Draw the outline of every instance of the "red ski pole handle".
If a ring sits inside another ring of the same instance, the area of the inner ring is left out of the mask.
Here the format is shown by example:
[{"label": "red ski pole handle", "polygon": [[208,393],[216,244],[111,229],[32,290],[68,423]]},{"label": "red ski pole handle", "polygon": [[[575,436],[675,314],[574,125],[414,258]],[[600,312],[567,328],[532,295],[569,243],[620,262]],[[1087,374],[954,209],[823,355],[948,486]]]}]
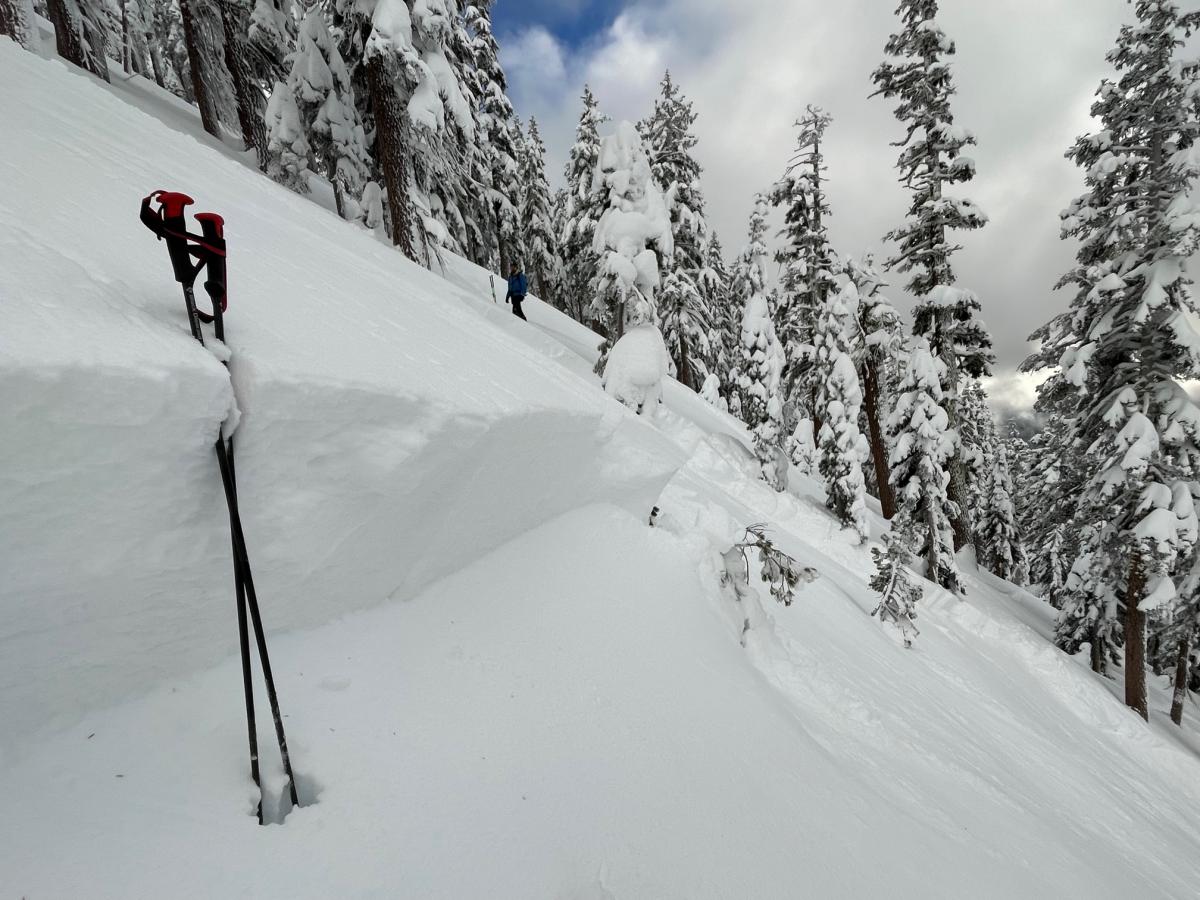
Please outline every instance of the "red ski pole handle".
[{"label": "red ski pole handle", "polygon": [[207,276],[204,286],[211,299],[213,308],[213,316],[201,313],[203,321],[211,321],[214,317],[219,324],[222,314],[227,308],[226,259],[225,255],[226,247],[223,235],[224,221],[219,214],[208,212],[196,214],[194,218],[200,224],[203,240],[199,245],[202,252],[201,258],[206,268]]},{"label": "red ski pole handle", "polygon": [[[159,239],[166,240],[170,257],[176,280],[182,284],[191,284],[196,274],[190,258],[186,228],[185,209],[195,201],[189,196],[180,192],[156,190],[142,200],[140,219]],[[157,211],[151,207],[154,201],[160,205]]]}]

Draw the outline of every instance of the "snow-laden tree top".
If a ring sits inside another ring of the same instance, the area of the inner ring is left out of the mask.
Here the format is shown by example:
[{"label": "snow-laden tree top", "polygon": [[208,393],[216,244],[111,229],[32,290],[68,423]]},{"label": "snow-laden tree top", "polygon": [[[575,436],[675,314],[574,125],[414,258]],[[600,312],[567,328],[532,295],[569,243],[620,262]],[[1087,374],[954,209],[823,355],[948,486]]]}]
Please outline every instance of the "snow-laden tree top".
[{"label": "snow-laden tree top", "polygon": [[607,206],[596,227],[592,248],[601,256],[601,294],[607,289],[614,289],[624,307],[627,324],[655,322],[654,292],[659,282],[659,255],[668,256],[674,252],[668,202],[654,180],[649,161],[635,126],[626,120],[619,124],[616,133],[602,139],[593,181],[599,188]]}]

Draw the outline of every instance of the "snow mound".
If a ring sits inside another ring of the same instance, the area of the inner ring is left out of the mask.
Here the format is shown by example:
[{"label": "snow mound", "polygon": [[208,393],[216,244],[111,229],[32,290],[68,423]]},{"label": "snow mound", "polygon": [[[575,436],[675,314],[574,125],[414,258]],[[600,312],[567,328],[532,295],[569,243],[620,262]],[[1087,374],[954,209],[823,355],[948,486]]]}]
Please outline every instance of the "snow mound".
[{"label": "snow mound", "polygon": [[603,376],[603,386],[608,393],[640,414],[654,414],[661,399],[663,380],[669,376],[670,359],[661,333],[655,325],[643,324],[629,329],[610,350]]}]

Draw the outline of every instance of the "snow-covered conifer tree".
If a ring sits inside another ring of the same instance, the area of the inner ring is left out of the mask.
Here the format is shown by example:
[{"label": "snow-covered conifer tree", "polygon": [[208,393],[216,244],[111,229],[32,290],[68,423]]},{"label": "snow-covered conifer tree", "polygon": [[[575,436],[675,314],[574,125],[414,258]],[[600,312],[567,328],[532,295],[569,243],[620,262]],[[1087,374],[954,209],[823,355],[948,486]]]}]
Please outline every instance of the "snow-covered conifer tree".
[{"label": "snow-covered conifer tree", "polygon": [[[961,378],[988,375],[992,360],[990,335],[977,319],[979,300],[970,292],[956,287],[950,257],[959,248],[950,236],[953,231],[979,229],[988,219],[972,201],[950,195],[949,188],[974,178],[975,162],[961,152],[976,141],[972,133],[955,123],[949,103],[955,91],[950,64],[956,47],[937,22],[938,0],[900,0],[896,13],[902,24],[901,32],[891,35],[884,48],[888,58],[872,75],[876,95],[899,100],[894,114],[906,127],[897,167],[912,196],[907,221],[886,237],[898,244],[898,253],[885,263],[888,269],[914,273],[907,288],[920,299],[914,310],[914,333],[926,339],[945,365],[946,406],[952,429],[959,426],[958,393]],[[951,477],[950,495],[960,512],[954,521],[956,550],[970,541],[966,504],[967,474],[962,458],[956,453],[949,462]]]},{"label": "snow-covered conifer tree", "polygon": [[892,482],[897,494],[897,514],[893,521],[893,532],[913,542],[913,549],[926,561],[928,578],[951,590],[961,591],[958,568],[954,556],[951,521],[957,510],[948,496],[946,463],[954,453],[958,437],[950,427],[942,390],[942,363],[932,355],[927,342],[918,338],[912,352],[887,426],[891,447]]},{"label": "snow-covered conifer tree", "polygon": [[591,307],[592,291],[598,272],[599,260],[592,246],[595,227],[604,209],[605,199],[595,178],[600,149],[599,127],[605,120],[589,87],[585,85],[582,101],[583,107],[566,168],[566,201],[563,211],[564,224],[560,232],[560,245],[564,269],[564,289],[568,308],[579,321],[587,322]]},{"label": "snow-covered conifer tree", "polygon": [[558,287],[559,277],[559,259],[557,239],[554,228],[551,198],[545,171],[545,148],[535,119],[531,118],[521,163],[521,219],[526,251],[525,268],[529,275],[534,293],[542,300],[562,308]]},{"label": "snow-covered conifer tree", "polygon": [[[1085,548],[1089,594],[1121,601],[1127,705],[1146,717],[1145,658],[1145,610],[1174,589],[1169,575],[1196,542],[1196,513],[1190,488],[1199,463],[1200,411],[1181,384],[1200,370],[1200,338],[1188,320],[1198,312],[1187,287],[1186,262],[1200,244],[1200,219],[1192,198],[1200,172],[1198,97],[1200,93],[1200,67],[1179,52],[1200,23],[1200,13],[1182,13],[1173,0],[1137,0],[1135,24],[1123,26],[1109,58],[1117,78],[1103,80],[1091,111],[1101,130],[1081,137],[1068,154],[1085,172],[1087,192],[1073,202],[1063,216],[1063,236],[1080,240],[1076,267],[1060,282],[1078,289],[1070,308],[1036,333],[1043,345],[1029,367],[1058,366],[1051,380],[1073,387],[1074,400],[1066,406],[1066,425],[1076,445],[1087,449],[1087,473],[1075,527],[1089,526],[1095,536]],[[1069,649],[1088,617],[1078,613],[1080,591],[1073,591],[1059,627],[1060,644]],[[1102,634],[1114,626],[1114,601],[1090,625]]]},{"label": "snow-covered conifer tree", "polygon": [[674,254],[662,261],[664,282],[659,304],[660,326],[675,363],[676,377],[687,386],[698,390],[707,375],[711,358],[711,315],[702,286],[706,266],[708,232],[699,180],[701,168],[691,153],[697,142],[692,130],[696,117],[692,104],[679,90],[667,71],[660,84],[660,92],[651,115],[640,127],[656,182],[667,198],[671,216]]},{"label": "snow-covered conifer tree", "polygon": [[268,103],[266,114],[266,122],[268,134],[267,165],[267,174],[281,184],[299,193],[308,193],[308,163],[311,153],[300,111],[289,85],[284,82],[277,82]]},{"label": "snow-covered conifer tree", "polygon": [[799,131],[796,150],[782,178],[771,191],[771,203],[784,209],[785,227],[782,234],[786,243],[776,256],[783,268],[781,301],[775,313],[776,329],[784,348],[787,361],[784,377],[785,408],[789,411],[788,426],[792,428],[796,419],[811,418],[818,433],[822,422],[816,407],[817,384],[812,372],[812,342],[816,319],[827,298],[838,289],[834,275],[835,255],[830,245],[825,221],[830,213],[825,188],[824,135],[833,118],[811,104],[796,124]]},{"label": "snow-covered conifer tree", "polygon": [[1023,584],[1027,576],[1027,565],[1012,499],[1013,487],[1006,448],[1001,442],[994,445],[986,486],[987,490],[980,516],[975,525],[980,562],[989,572],[1016,584]]},{"label": "snow-covered conifer tree", "polygon": [[734,280],[742,300],[741,359],[738,369],[737,409],[753,435],[755,451],[761,466],[763,478],[779,492],[787,489],[787,458],[785,454],[780,390],[784,361],[782,348],[775,333],[766,285],[767,248],[766,243],[768,204],[763,195],[758,195],[749,221],[749,240],[735,267]]},{"label": "snow-covered conifer tree", "polygon": [[712,369],[709,374],[709,379],[716,377],[718,391],[724,407],[737,417],[741,414],[735,403],[737,396],[737,370],[740,363],[741,306],[734,292],[731,274],[724,261],[721,242],[715,232],[710,235],[706,263],[701,288],[712,317],[714,335],[711,340]]},{"label": "snow-covered conifer tree", "polygon": [[995,428],[986,398],[977,380],[969,379],[960,386],[958,403],[959,417],[958,435],[960,444],[960,454],[968,474],[965,497],[967,508],[962,517],[972,537],[972,543],[978,545],[976,527],[983,517],[990,490],[991,467],[994,461],[993,445],[996,441]]},{"label": "snow-covered conifer tree", "polygon": [[[311,151],[334,188],[335,200],[339,214],[346,218],[356,217],[359,211],[357,201],[369,176],[370,160],[365,147],[366,137],[359,116],[349,73],[334,43],[321,10],[314,5],[305,15],[298,32],[296,48],[290,59],[290,68],[287,83],[296,103]],[[347,196],[354,201],[347,205]]]},{"label": "snow-covered conifer tree", "polygon": [[595,228],[593,249],[600,262],[591,311],[593,318],[603,322],[607,333],[619,337],[630,326],[657,322],[655,292],[659,285],[658,255],[667,256],[673,252],[670,220],[665,199],[654,181],[642,142],[634,126],[628,122],[621,122],[615,134],[602,139],[593,180],[607,205]]},{"label": "snow-covered conifer tree", "polygon": [[858,290],[854,282],[848,282],[839,292],[828,296],[819,311],[814,332],[813,379],[816,390],[815,410],[822,424],[818,434],[819,470],[825,480],[826,504],[844,527],[853,529],[862,541],[868,537],[863,467],[868,451],[866,441],[859,429],[862,395],[855,358],[857,339]]},{"label": "snow-covered conifer tree", "polygon": [[499,60],[499,49],[492,31],[490,12],[493,0],[475,0],[466,7],[467,23],[473,37],[473,59],[477,82],[474,93],[479,103],[480,140],[486,155],[485,172],[490,189],[488,197],[494,230],[494,249],[506,273],[511,262],[520,260],[523,254],[520,226],[518,152],[519,135],[511,102],[506,93],[507,86],[505,74]]},{"label": "snow-covered conifer tree", "polygon": [[858,294],[859,375],[863,393],[863,418],[870,451],[875,488],[884,517],[890,520],[896,512],[895,495],[890,482],[890,470],[886,434],[886,422],[891,408],[896,385],[902,370],[902,355],[905,351],[900,317],[893,305],[882,293],[884,283],[876,269],[872,258],[868,253],[860,261],[850,257],[842,264],[842,275],[855,286]]}]

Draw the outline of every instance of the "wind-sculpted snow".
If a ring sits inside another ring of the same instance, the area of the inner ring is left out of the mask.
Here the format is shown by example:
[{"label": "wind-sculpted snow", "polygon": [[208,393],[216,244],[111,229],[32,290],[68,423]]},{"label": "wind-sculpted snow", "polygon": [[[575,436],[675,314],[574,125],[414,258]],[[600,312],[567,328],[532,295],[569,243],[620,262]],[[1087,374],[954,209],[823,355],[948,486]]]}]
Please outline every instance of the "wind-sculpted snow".
[{"label": "wind-sculpted snow", "polygon": [[[676,465],[674,448],[583,381],[503,335],[504,329],[469,307],[454,288],[352,226],[131,108],[58,63],[46,64],[0,39],[0,77],[7,86],[0,96],[0,309],[0,573],[0,746],[18,741],[31,730],[220,659],[236,647],[228,522],[212,443],[236,396],[243,415],[236,434],[239,490],[249,549],[267,625],[272,631],[320,623],[348,611],[406,597],[470,559],[563,512],[597,500],[621,504],[642,518]],[[137,220],[139,198],[157,187],[183,190],[227,218],[231,306],[226,316],[235,391],[223,366],[191,338],[165,249]]]}]

